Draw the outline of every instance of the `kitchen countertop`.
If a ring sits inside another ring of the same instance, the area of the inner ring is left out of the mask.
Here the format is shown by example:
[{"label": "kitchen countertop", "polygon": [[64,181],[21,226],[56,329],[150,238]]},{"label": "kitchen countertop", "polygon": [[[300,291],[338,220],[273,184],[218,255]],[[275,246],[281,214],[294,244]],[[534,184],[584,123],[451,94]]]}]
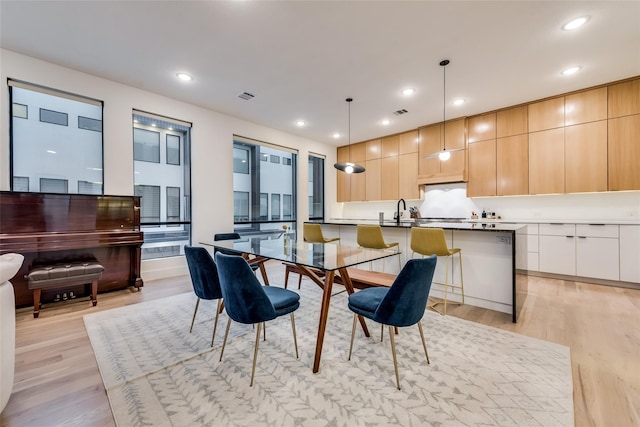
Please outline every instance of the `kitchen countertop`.
[{"label": "kitchen countertop", "polygon": [[[398,226],[395,220],[390,219],[386,219],[382,225],[386,227],[408,227],[415,226],[417,221],[419,225],[425,223],[432,223],[437,222],[449,224],[494,224],[511,225],[518,224],[522,225],[531,224],[592,224],[619,225],[640,225],[640,219],[628,220],[610,220],[588,219],[472,219],[464,219],[447,221],[446,219],[438,220],[421,218],[417,220],[401,220],[401,224]],[[331,218],[323,223],[329,224],[348,225],[367,224],[376,225],[380,223],[377,219],[336,218],[335,218]]]},{"label": "kitchen countertop", "polygon": [[[449,229],[454,230],[493,231],[498,232],[502,231],[513,232],[523,227],[523,224],[507,223],[495,220],[482,222],[478,221],[473,222],[461,220],[443,221],[439,220],[437,221],[420,219],[418,220],[402,220],[399,225],[393,220],[385,220],[381,227],[400,228],[423,227]],[[352,226],[361,225],[380,225],[379,220],[367,219],[332,219],[323,222],[309,221],[322,224],[333,225],[348,225]]]}]

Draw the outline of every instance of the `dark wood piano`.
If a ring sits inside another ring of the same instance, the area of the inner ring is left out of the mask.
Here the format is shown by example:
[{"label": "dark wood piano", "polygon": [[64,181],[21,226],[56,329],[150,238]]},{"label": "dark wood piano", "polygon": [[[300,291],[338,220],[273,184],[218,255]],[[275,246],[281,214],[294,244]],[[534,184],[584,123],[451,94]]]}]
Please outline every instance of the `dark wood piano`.
[{"label": "dark wood piano", "polygon": [[[144,285],[140,275],[141,249],[144,234],[140,230],[140,196],[122,196],[32,193],[0,191],[0,254],[13,252],[23,254],[25,258],[22,268],[12,280],[15,290],[17,307],[33,305],[33,296],[24,277],[34,262],[52,262],[95,257],[105,268],[98,286],[98,293],[132,286],[138,289]],[[82,285],[68,288],[79,297],[88,295],[88,289]],[[53,301],[55,291],[42,294],[42,302]]]}]

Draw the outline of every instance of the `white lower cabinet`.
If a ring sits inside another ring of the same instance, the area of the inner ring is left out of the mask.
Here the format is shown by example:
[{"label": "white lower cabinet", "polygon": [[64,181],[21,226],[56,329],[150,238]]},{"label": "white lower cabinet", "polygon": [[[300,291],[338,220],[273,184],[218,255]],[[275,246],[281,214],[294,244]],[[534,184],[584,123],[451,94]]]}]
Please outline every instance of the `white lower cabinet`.
[{"label": "white lower cabinet", "polygon": [[559,274],[576,276],[576,260],[575,237],[570,235],[539,235],[539,268],[541,272],[545,272]]},{"label": "white lower cabinet", "polygon": [[619,281],[620,277],[619,261],[620,257],[618,233],[618,225],[607,225],[579,224],[576,227],[576,276],[595,278]]},{"label": "white lower cabinet", "polygon": [[516,240],[517,244],[516,251],[516,268],[522,270],[535,271],[539,270],[538,226],[539,224],[527,224],[516,232]]},{"label": "white lower cabinet", "polygon": [[619,240],[620,260],[620,280],[623,281],[640,283],[640,225],[620,225],[620,236]]}]

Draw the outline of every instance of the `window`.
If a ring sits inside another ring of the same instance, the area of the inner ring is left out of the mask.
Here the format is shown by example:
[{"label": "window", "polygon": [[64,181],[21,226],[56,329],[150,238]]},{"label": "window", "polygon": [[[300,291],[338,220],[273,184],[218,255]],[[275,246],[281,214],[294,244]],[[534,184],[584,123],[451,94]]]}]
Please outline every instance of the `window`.
[{"label": "window", "polygon": [[78,115],[78,128],[83,129],[99,132],[102,132],[102,121],[100,120],[84,117]]},{"label": "window", "polygon": [[[87,194],[103,194],[103,135],[101,127],[91,132],[75,126],[68,126],[68,121],[81,123],[80,117],[87,119],[93,124],[102,123],[103,115],[102,102],[77,95],[19,81],[8,79],[11,110],[10,143],[11,163],[11,190],[16,191],[81,193],[87,191]],[[27,114],[29,110],[40,112],[31,116]]]},{"label": "window", "polygon": [[64,126],[68,126],[68,114],[66,113],[44,109],[40,107],[40,121],[42,122],[60,125]]},{"label": "window", "polygon": [[180,187],[169,187],[169,185],[166,189],[166,204],[167,218],[167,222],[176,222],[180,221]]},{"label": "window", "polygon": [[290,195],[284,194],[283,196],[282,205],[283,219],[292,219],[292,196]]},{"label": "window", "polygon": [[237,222],[247,221],[249,218],[249,192],[234,191],[234,221]]},{"label": "window", "polygon": [[249,174],[249,150],[244,148],[235,148],[234,146],[233,153],[233,157],[234,173]]},{"label": "window", "polygon": [[62,179],[40,178],[40,188],[41,192],[56,193],[68,193],[68,180]]},{"label": "window", "polygon": [[134,128],[134,160],[139,161],[143,161],[155,163],[160,163],[160,132],[152,131],[139,128]]},{"label": "window", "polygon": [[280,220],[280,194],[272,194],[271,197],[271,219],[274,220]]},{"label": "window", "polygon": [[287,158],[283,157],[282,160],[284,165],[291,165],[292,163],[291,159],[289,158]]},{"label": "window", "polygon": [[190,168],[190,123],[144,112],[133,111],[134,153],[134,173],[135,195],[141,195],[141,227],[144,234],[144,243],[142,247],[142,260],[183,255],[183,246],[191,243],[191,191]]},{"label": "window", "polygon": [[267,220],[268,218],[268,194],[266,193],[260,193],[259,219],[262,220]]},{"label": "window", "polygon": [[134,190],[134,194],[141,197],[140,205],[141,207],[141,223],[158,223],[160,220],[160,186],[142,185],[135,185]]},{"label": "window", "polygon": [[28,106],[26,105],[21,104],[17,103],[13,103],[12,106],[12,116],[18,118],[28,119]]},{"label": "window", "polygon": [[[234,201],[234,230],[242,235],[257,235],[264,239],[279,238],[282,234],[282,226],[286,225],[292,229],[296,229],[296,165],[297,151],[267,142],[257,141],[235,135],[233,141],[234,172],[233,177]],[[291,160],[291,165],[286,165],[279,159],[287,159]],[[237,160],[247,160],[243,165]]]},{"label": "window", "polygon": [[316,155],[309,155],[309,162],[308,188],[309,200],[309,220],[324,220],[324,158]]},{"label": "window", "polygon": [[176,135],[168,134],[166,136],[166,163],[173,165],[180,165],[180,137]]}]

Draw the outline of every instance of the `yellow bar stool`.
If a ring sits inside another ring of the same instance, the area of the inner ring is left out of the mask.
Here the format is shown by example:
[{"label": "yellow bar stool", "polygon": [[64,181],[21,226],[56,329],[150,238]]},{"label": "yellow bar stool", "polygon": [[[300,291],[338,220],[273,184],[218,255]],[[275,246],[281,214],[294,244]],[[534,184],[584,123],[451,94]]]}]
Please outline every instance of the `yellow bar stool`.
[{"label": "yellow bar stool", "polygon": [[[311,243],[326,243],[336,241],[340,239],[339,237],[325,238],[320,224],[306,223],[303,226],[303,235],[304,241]],[[298,284],[298,289],[300,289],[302,280],[303,272],[295,264],[285,263],[285,273],[284,288],[286,289],[288,285],[289,273],[295,273],[299,275]]]},{"label": "yellow bar stool", "polygon": [[[399,242],[385,243],[381,227],[378,225],[357,225],[357,244],[361,247],[371,249],[388,249],[394,247],[399,251]],[[398,255],[398,261],[399,267],[401,270],[400,258]],[[383,259],[383,272],[385,263]],[[370,264],[370,271],[371,269],[371,262]]]},{"label": "yellow bar stool", "polygon": [[[444,283],[433,281],[433,283],[444,287],[444,302],[430,302],[429,307],[443,315],[446,315],[448,299],[448,291],[451,287],[454,294],[456,289],[460,289],[462,302],[453,301],[449,303],[461,305],[459,304],[464,304],[464,293],[463,274],[461,249],[457,248],[448,248],[444,230],[440,228],[425,228],[413,227],[411,233],[410,244],[412,251],[412,257],[416,253],[426,256],[435,255],[439,257],[446,257],[446,271]],[[453,260],[451,263],[451,284],[449,281],[449,261],[457,253],[459,257],[460,283],[455,285],[453,277]],[[444,308],[442,312],[436,309],[437,304],[443,304]]]}]

